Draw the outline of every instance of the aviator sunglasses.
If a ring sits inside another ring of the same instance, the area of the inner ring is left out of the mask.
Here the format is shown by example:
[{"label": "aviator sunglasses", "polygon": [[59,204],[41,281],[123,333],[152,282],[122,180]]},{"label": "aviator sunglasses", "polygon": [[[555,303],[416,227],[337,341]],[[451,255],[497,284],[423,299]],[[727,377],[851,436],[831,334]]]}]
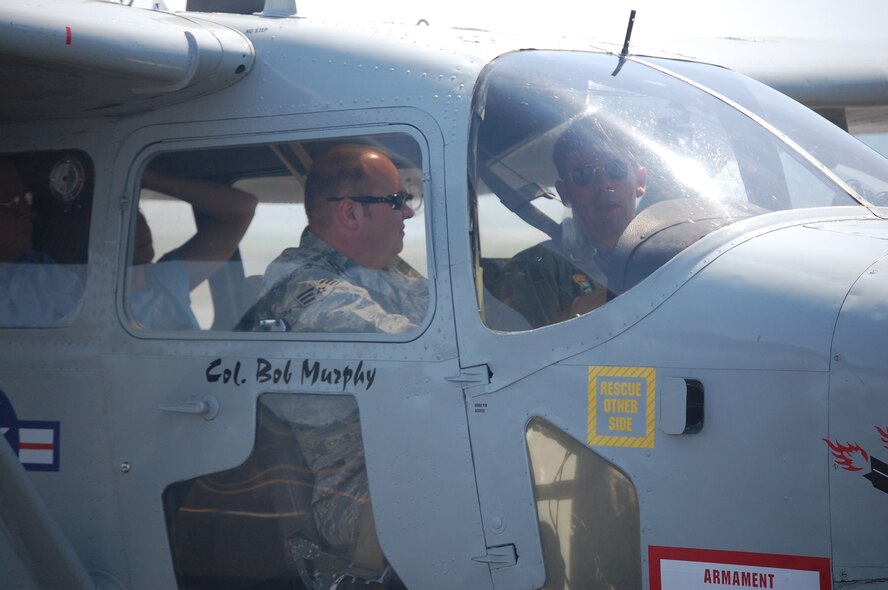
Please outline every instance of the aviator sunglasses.
[{"label": "aviator sunglasses", "polygon": [[626,162],[622,160],[614,158],[599,165],[583,165],[567,173],[567,175],[576,186],[586,186],[596,180],[601,172],[605,173],[611,179],[615,181],[622,181],[628,176],[628,166]]},{"label": "aviator sunglasses", "polygon": [[405,203],[415,212],[419,210],[422,204],[422,197],[417,197],[410,193],[402,190],[396,193],[385,196],[361,196],[339,197],[327,197],[327,201],[334,202],[349,199],[356,202],[365,203],[382,203],[389,204],[393,210],[401,210]]}]

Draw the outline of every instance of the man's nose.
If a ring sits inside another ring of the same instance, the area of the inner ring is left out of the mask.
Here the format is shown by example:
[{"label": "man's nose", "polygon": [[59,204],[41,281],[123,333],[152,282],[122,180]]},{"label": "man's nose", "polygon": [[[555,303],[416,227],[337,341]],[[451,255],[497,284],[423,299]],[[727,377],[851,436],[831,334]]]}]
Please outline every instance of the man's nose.
[{"label": "man's nose", "polygon": [[616,182],[602,169],[598,169],[595,178],[593,185],[599,195],[603,194],[605,195],[614,192],[616,186]]},{"label": "man's nose", "polygon": [[405,202],[401,208],[401,212],[404,219],[408,219],[412,218],[415,214],[413,209]]}]

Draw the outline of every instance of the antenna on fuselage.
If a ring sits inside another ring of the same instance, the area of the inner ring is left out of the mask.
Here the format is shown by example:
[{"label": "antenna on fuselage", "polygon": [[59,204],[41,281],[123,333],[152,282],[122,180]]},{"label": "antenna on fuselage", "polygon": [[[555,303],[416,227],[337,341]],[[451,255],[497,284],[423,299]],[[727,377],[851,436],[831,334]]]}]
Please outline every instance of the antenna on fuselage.
[{"label": "antenna on fuselage", "polygon": [[633,28],[636,14],[636,10],[631,10],[628,24],[623,46],[619,58],[619,62],[611,76],[616,76],[622,68],[629,53],[629,47]]},{"label": "antenna on fuselage", "polygon": [[623,47],[621,53],[621,57],[626,57],[629,52],[629,46],[633,28],[636,14],[636,10],[631,10],[625,38]]}]

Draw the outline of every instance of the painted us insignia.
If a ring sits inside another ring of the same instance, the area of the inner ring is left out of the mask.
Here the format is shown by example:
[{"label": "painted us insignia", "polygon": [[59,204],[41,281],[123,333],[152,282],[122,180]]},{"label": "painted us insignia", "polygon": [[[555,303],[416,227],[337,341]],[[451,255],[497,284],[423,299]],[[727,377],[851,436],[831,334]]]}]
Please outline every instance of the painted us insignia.
[{"label": "painted us insignia", "polygon": [[31,471],[59,471],[60,421],[37,421],[19,420],[11,403],[2,390],[0,390],[0,445],[4,438],[10,445],[25,469]]}]

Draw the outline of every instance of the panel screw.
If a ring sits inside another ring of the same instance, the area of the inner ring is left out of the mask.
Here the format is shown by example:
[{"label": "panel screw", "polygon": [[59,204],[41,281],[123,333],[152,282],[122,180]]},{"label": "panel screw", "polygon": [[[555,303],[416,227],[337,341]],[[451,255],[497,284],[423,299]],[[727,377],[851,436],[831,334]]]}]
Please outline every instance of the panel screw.
[{"label": "panel screw", "polygon": [[120,469],[122,473],[129,473],[131,470],[131,466],[129,462],[124,462],[120,465]]}]

